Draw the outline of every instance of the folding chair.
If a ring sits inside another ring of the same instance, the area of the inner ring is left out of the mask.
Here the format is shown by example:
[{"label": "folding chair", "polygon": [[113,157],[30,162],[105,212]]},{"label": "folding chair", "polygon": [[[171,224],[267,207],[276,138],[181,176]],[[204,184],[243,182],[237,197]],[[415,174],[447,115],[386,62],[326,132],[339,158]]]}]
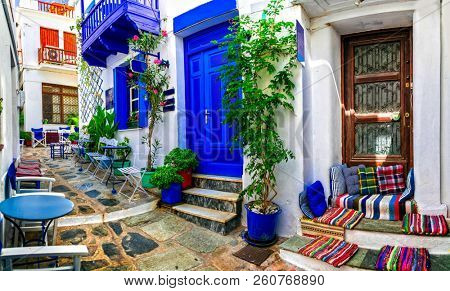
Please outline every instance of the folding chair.
[{"label": "folding chair", "polygon": [[40,144],[41,145],[45,147],[46,147],[46,134],[43,129],[44,128],[31,128],[32,134],[32,147],[34,148]]},{"label": "folding chair", "polygon": [[[132,199],[137,191],[144,193],[148,195],[147,191],[142,187],[142,178],[145,171],[143,170],[138,169],[134,167],[128,167],[124,168],[117,169],[125,178],[126,179],[119,191],[119,195],[120,193],[128,199],[130,203]],[[131,195],[129,196],[122,192],[123,189],[127,183],[132,187],[134,187],[134,189]]]},{"label": "folding chair", "polygon": [[65,145],[64,148],[64,153],[66,156],[72,154],[73,154],[72,149],[70,146],[71,145],[71,141],[68,139],[71,133],[70,127],[60,127],[58,131],[59,143]]},{"label": "folding chair", "polygon": [[[95,170],[93,175],[97,178],[96,174],[97,174],[99,170],[103,170],[105,172],[102,178],[101,179],[102,184],[108,174],[108,170],[109,171],[113,170],[110,168],[113,167],[114,157],[115,156],[107,156],[106,154],[106,150],[104,150],[104,154],[94,157],[94,158],[96,165],[96,170]],[[115,139],[100,138],[100,143],[105,145],[108,146],[117,146],[119,142]]]}]

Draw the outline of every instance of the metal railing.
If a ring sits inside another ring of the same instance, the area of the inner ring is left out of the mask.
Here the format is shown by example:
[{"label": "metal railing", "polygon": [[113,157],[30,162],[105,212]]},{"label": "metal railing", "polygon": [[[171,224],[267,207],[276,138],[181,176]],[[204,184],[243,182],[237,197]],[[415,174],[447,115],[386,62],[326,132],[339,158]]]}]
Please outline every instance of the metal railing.
[{"label": "metal railing", "polygon": [[38,10],[41,11],[55,14],[71,18],[74,18],[74,11],[76,9],[72,6],[67,5],[58,3],[50,3],[48,2],[38,1]]},{"label": "metal railing", "polygon": [[[82,25],[82,40],[84,41],[88,39],[98,27],[100,27],[103,22],[120,7],[128,2],[131,3],[137,3],[144,6],[151,8],[155,11],[159,9],[159,0],[102,0],[96,4],[84,18]],[[147,15],[150,17],[159,17],[156,15]]]},{"label": "metal railing", "polygon": [[39,64],[43,63],[47,63],[61,65],[76,65],[76,63],[77,53],[72,51],[67,51],[63,49],[52,47],[46,47],[42,48],[39,48],[38,51]]}]

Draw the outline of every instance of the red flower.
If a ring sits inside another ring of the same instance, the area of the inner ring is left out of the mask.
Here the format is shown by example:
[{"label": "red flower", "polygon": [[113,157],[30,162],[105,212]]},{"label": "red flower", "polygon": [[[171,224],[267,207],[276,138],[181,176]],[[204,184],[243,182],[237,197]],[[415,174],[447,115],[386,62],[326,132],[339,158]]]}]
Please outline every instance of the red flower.
[{"label": "red flower", "polygon": [[168,35],[167,31],[166,30],[162,30],[161,33],[161,34],[163,37],[167,37]]},{"label": "red flower", "polygon": [[163,100],[161,103],[160,101],[160,106],[165,106],[166,104],[165,100],[164,102]]},{"label": "red flower", "polygon": [[156,89],[154,89],[153,92],[155,95],[158,94],[158,90]]},{"label": "red flower", "polygon": [[155,59],[154,62],[154,64],[159,65],[163,62],[159,59]]},{"label": "red flower", "polygon": [[133,78],[133,76],[134,76],[132,72],[129,72],[128,75],[129,78]]},{"label": "red flower", "polygon": [[139,36],[138,35],[134,35],[133,37],[133,41],[138,41],[139,40]]}]

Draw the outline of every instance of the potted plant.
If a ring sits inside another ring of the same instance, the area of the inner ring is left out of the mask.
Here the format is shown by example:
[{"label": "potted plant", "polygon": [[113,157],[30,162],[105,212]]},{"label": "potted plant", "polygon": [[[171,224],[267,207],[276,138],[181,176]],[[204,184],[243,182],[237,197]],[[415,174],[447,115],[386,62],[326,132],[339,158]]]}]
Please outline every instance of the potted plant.
[{"label": "potted plant", "polygon": [[118,124],[115,123],[115,117],[114,113],[107,112],[103,107],[97,106],[95,113],[89,122],[85,130],[90,136],[90,140],[93,141],[88,145],[90,146],[89,150],[96,151],[100,151],[100,145],[99,140],[102,136],[110,139],[114,137],[117,130]]},{"label": "potted plant", "polygon": [[127,127],[131,129],[132,128],[136,128],[138,127],[139,113],[137,112],[133,112],[130,116],[127,122]]},{"label": "potted plant", "polygon": [[131,161],[127,159],[127,152],[131,150],[131,147],[129,146],[129,142],[130,142],[129,138],[125,137],[122,141],[118,143],[118,146],[125,146],[130,148],[128,150],[123,149],[119,149],[116,151],[116,155],[117,159],[115,159],[113,163],[114,175],[118,176],[122,176],[122,173],[117,169],[121,168],[130,167],[131,165]]},{"label": "potted plant", "polygon": [[[248,230],[246,238],[250,242],[269,244],[276,241],[276,231],[278,218],[282,210],[274,201],[277,194],[276,168],[278,164],[294,158],[294,154],[285,147],[284,143],[277,130],[278,126],[277,114],[285,110],[292,113],[294,109],[291,102],[295,99],[293,92],[295,87],[293,80],[293,72],[297,65],[296,49],[296,36],[294,23],[276,19],[284,7],[282,0],[271,0],[264,11],[262,19],[256,19],[246,15],[236,17],[231,24],[230,33],[220,45],[226,47],[228,62],[223,68],[221,76],[223,83],[226,84],[224,100],[224,104],[226,115],[225,122],[236,126],[240,130],[234,138],[235,143],[241,146],[244,154],[247,158],[246,171],[251,176],[251,183],[240,193],[250,201],[245,207],[247,211],[247,222]],[[242,94],[243,98],[235,98]]]},{"label": "potted plant", "polygon": [[154,173],[151,178],[151,183],[161,190],[161,198],[162,202],[170,205],[175,204],[182,202],[181,183],[183,182],[183,178],[177,172],[176,168],[168,165],[163,165],[165,166],[158,167]]},{"label": "potted plant", "polygon": [[[152,150],[151,157],[151,163],[150,170],[148,167],[143,169],[144,171],[141,182],[143,187],[146,188],[155,188],[156,186],[151,183],[151,178],[155,172],[155,170],[154,166],[156,162],[156,159],[157,153],[161,148],[161,144],[159,140],[155,139],[151,146],[151,152]],[[143,137],[142,142],[143,144],[147,144],[147,137]]]},{"label": "potted plant", "polygon": [[165,99],[165,92],[169,85],[168,62],[155,57],[155,53],[158,48],[167,39],[167,31],[161,30],[159,35],[144,32],[134,36],[129,40],[129,44],[132,51],[138,52],[145,57],[146,68],[144,72],[130,75],[128,81],[131,86],[141,87],[146,94],[145,99],[147,102],[148,126],[148,133],[144,141],[149,146],[146,170],[143,177],[143,187],[152,186],[150,176],[153,175],[156,151],[160,146],[159,141],[153,139],[153,134],[156,124],[163,121],[162,116]]},{"label": "potted plant", "polygon": [[79,139],[79,133],[77,132],[73,132],[69,135],[68,140],[73,144],[77,144]]},{"label": "potted plant", "polygon": [[196,155],[192,150],[188,149],[175,148],[166,156],[164,160],[164,164],[173,166],[183,178],[184,180],[182,184],[182,188],[185,189],[192,185],[192,172],[198,165],[198,161]]},{"label": "potted plant", "polygon": [[20,139],[23,139],[24,141],[24,145],[28,147],[32,146],[32,136],[31,132],[21,131],[20,132]]}]

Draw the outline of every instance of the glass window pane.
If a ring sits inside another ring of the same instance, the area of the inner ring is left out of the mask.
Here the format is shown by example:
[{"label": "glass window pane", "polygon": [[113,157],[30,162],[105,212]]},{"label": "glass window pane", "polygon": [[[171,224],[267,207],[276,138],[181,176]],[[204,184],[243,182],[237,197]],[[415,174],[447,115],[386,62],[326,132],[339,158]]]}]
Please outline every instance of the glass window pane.
[{"label": "glass window pane", "polygon": [[380,113],[399,112],[401,108],[401,100],[400,81],[388,81],[386,82],[367,83],[355,85],[355,113]]},{"label": "glass window pane", "polygon": [[401,139],[400,122],[391,122],[389,123],[366,123],[356,124],[355,133],[355,150],[357,155],[368,155],[372,154],[383,155],[401,155]]},{"label": "glass window pane", "polygon": [[401,46],[399,41],[396,42],[391,42],[367,45],[357,46],[354,48],[355,76],[378,73],[387,72],[400,72],[400,50]]}]

